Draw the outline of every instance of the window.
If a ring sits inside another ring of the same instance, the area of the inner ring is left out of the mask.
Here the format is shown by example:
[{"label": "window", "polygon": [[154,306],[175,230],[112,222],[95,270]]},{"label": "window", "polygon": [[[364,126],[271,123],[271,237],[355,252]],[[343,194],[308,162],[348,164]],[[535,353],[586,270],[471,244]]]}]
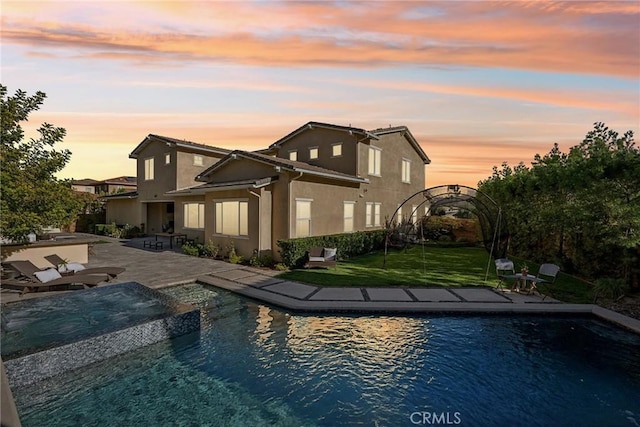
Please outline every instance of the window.
[{"label": "window", "polygon": [[204,203],[184,203],[184,228],[191,228],[204,229],[205,225],[205,207]]},{"label": "window", "polygon": [[332,155],[333,157],[337,157],[342,155],[342,143],[340,143],[332,145]]},{"label": "window", "polygon": [[380,211],[381,203],[368,202],[366,205],[366,227],[380,226]]},{"label": "window", "polygon": [[289,160],[293,161],[297,161],[297,151],[294,150],[289,152]]},{"label": "window", "polygon": [[314,147],[309,149],[309,159],[312,160],[317,159],[318,157],[318,148],[316,147]]},{"label": "window", "polygon": [[233,200],[229,201],[215,201],[215,233],[218,234],[233,236],[248,236],[248,201],[240,200]]},{"label": "window", "polygon": [[402,159],[402,182],[406,183],[410,183],[411,181],[410,176],[411,170],[410,172],[411,166],[411,161],[407,159]]},{"label": "window", "polygon": [[311,235],[311,200],[305,199],[296,199],[296,222],[295,237],[307,237]]},{"label": "window", "polygon": [[418,220],[418,211],[417,213],[418,207],[414,205],[412,206],[411,221],[413,225],[417,224]]},{"label": "window", "polygon": [[169,165],[171,162],[171,154],[169,153],[165,153],[165,165]]},{"label": "window", "polygon": [[354,229],[354,212],[355,202],[351,201],[347,202],[344,202],[343,226],[344,232],[352,232]]},{"label": "window", "polygon": [[369,148],[369,167],[368,174],[373,175],[381,176],[381,149],[371,146]]},{"label": "window", "polygon": [[401,224],[403,220],[402,209],[402,207],[399,207],[396,214],[396,218],[397,218],[396,222],[399,224]]},{"label": "window", "polygon": [[154,178],[154,158],[148,158],[144,160],[145,171],[144,174],[145,180],[153,180]]},{"label": "window", "polygon": [[89,193],[94,193],[94,188],[92,187],[85,187],[85,188],[84,192]]},{"label": "window", "polygon": [[200,155],[195,155],[194,153],[193,161],[193,165],[196,166],[203,166],[203,157]]}]

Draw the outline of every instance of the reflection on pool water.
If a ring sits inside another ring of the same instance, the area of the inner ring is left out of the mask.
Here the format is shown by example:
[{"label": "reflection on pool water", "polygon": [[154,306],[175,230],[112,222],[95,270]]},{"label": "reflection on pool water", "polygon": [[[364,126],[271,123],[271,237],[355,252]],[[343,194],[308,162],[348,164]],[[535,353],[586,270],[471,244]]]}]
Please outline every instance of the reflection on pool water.
[{"label": "reflection on pool water", "polygon": [[639,425],[640,417],[640,337],[593,319],[489,316],[367,316],[291,314],[220,290],[193,285],[164,291],[201,304],[203,331],[167,341],[31,386],[13,390],[24,426],[84,425],[284,425],[426,425],[434,420],[464,425]]}]

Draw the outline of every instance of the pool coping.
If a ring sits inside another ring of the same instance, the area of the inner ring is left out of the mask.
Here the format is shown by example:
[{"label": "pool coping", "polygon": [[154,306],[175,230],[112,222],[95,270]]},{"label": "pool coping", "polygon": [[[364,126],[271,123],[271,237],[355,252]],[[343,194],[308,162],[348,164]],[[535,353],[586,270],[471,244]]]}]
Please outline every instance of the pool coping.
[{"label": "pool coping", "polygon": [[[286,281],[274,282],[272,276],[264,275],[264,285],[258,280],[253,280],[249,283],[223,278],[216,274],[198,277],[197,281],[293,311],[323,313],[339,312],[413,314],[425,313],[488,314],[592,315],[636,333],[640,335],[640,321],[594,304],[569,304],[547,299],[548,302],[536,302],[522,298],[522,302],[517,302],[507,296],[509,291],[498,291],[491,287],[452,288],[436,288],[458,294],[465,289],[483,289],[494,294],[504,296],[507,301],[494,302],[490,301],[464,301],[461,297],[459,301],[375,300],[353,300],[353,293],[344,299],[334,291],[332,299],[313,300],[309,298],[322,290],[341,289],[358,289],[366,296],[370,291],[381,288],[358,287],[348,288],[331,288]],[[308,289],[308,294],[301,297],[299,290],[291,287],[292,292],[279,288],[277,292],[269,289],[278,284],[303,285],[313,289]],[[410,294],[414,291],[434,288],[400,288]],[[253,271],[257,276],[261,273]]]}]

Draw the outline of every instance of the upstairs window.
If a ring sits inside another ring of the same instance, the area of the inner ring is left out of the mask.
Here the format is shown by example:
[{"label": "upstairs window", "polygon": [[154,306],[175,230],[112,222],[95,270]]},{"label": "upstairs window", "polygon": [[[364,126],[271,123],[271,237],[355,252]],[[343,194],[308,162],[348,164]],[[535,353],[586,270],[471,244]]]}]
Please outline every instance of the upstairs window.
[{"label": "upstairs window", "polygon": [[203,157],[200,155],[195,155],[194,153],[193,161],[193,165],[196,166],[203,166]]},{"label": "upstairs window", "polygon": [[371,175],[381,176],[381,149],[371,146],[370,145],[369,150],[368,173]]},{"label": "upstairs window", "polygon": [[289,160],[293,161],[297,161],[297,151],[294,150],[289,152]]},{"label": "upstairs window", "polygon": [[165,153],[165,165],[169,165],[171,162],[171,157],[170,153]]},{"label": "upstairs window", "polygon": [[334,157],[338,157],[342,155],[342,143],[340,143],[332,145],[332,156]]},{"label": "upstairs window", "polygon": [[411,161],[407,159],[402,159],[402,182],[406,183],[410,183],[411,181],[410,177],[411,171]]},{"label": "upstairs window", "polygon": [[184,228],[204,229],[205,213],[205,207],[204,203],[184,203]]},{"label": "upstairs window", "polygon": [[144,177],[146,181],[149,181],[154,179],[154,158],[152,157],[153,158],[148,158],[144,160],[144,165],[145,169],[144,173]]},{"label": "upstairs window", "polygon": [[309,149],[309,159],[312,160],[317,159],[318,157],[318,148],[316,147],[314,147]]}]

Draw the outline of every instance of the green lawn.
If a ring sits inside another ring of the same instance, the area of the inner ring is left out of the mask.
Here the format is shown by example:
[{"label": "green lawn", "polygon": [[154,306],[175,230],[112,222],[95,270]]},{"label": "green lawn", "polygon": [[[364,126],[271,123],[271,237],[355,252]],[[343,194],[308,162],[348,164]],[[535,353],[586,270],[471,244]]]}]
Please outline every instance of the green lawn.
[{"label": "green lawn", "polygon": [[[490,257],[484,248],[468,247],[455,247],[415,246],[406,250],[390,250],[387,256],[386,268],[383,268],[384,252],[379,252],[339,261],[336,267],[325,269],[300,269],[282,273],[278,277],[283,279],[325,286],[390,287],[444,286],[452,287],[487,286],[495,287],[498,283],[493,262],[489,263],[489,273],[486,283],[484,278]],[[571,276],[560,272],[551,295],[566,302],[583,303],[590,302],[590,285]],[[531,272],[536,273],[539,265],[528,263]],[[513,259],[517,267],[521,264],[521,260]]]}]

